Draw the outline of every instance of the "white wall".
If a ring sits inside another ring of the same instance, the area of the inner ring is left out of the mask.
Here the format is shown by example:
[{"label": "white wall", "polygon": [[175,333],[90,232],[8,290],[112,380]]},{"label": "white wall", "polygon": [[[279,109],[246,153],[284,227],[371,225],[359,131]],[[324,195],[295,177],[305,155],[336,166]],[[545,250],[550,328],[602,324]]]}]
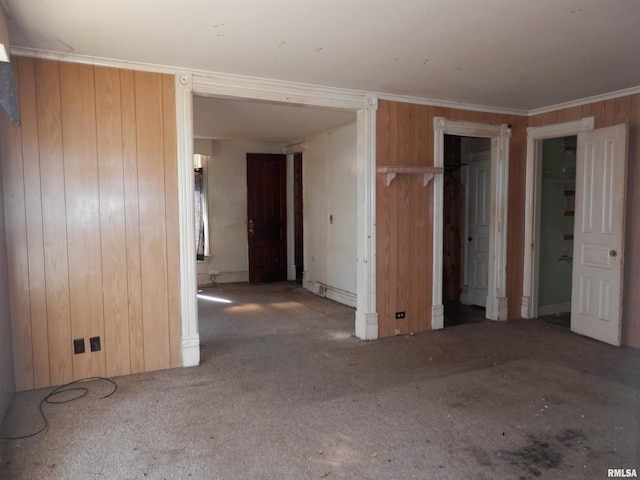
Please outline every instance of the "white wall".
[{"label": "white wall", "polygon": [[355,307],[357,281],[356,192],[356,163],[357,127],[355,122],[307,140],[307,149],[303,154],[305,275],[304,280],[305,287],[313,291],[318,291],[318,284],[326,285],[326,296],[340,302]]},{"label": "white wall", "polygon": [[211,152],[206,152],[206,143],[200,142],[196,144],[196,153],[211,155],[207,168],[207,177],[210,241],[210,257],[197,264],[198,278],[198,286],[212,283],[211,275],[214,275],[215,283],[248,282],[248,249],[246,223],[247,217],[246,153],[283,153],[283,147],[278,144],[224,142],[210,141]]},{"label": "white wall", "polygon": [[15,387],[11,322],[8,269],[4,215],[2,184],[1,172],[0,174],[0,425],[9,406],[15,391]]},{"label": "white wall", "polygon": [[543,140],[543,153],[541,187],[541,219],[540,226],[539,261],[538,314],[543,315],[570,311],[572,287],[572,262],[560,260],[565,256],[573,258],[573,240],[563,241],[563,234],[573,234],[574,216],[563,216],[563,211],[566,207],[567,198],[563,193],[563,187],[575,187],[575,175],[576,157],[575,152],[569,153],[565,152],[563,138]]}]

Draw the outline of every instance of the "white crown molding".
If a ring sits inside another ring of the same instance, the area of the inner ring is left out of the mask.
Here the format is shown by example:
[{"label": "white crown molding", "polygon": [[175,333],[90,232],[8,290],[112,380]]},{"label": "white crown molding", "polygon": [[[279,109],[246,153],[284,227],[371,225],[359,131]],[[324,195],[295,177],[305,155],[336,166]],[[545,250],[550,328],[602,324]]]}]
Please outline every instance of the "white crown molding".
[{"label": "white crown molding", "polygon": [[[523,116],[532,116],[559,110],[640,93],[640,86],[625,89],[572,101],[529,110],[503,108],[395,94],[344,89],[261,78],[198,70],[190,70],[194,76],[194,82],[197,82],[196,92],[202,93],[198,87],[205,87],[213,82],[217,87],[212,95],[219,96],[227,92],[230,98],[251,98],[297,104],[310,104],[322,107],[324,99],[332,108],[336,108],[336,99],[341,99],[347,109],[362,109],[361,99],[363,95],[376,97],[383,100],[490,113]],[[160,73],[174,74],[178,71],[189,70],[182,67],[137,62],[65,52],[59,52],[16,46],[11,46],[11,55],[32,57],[102,66]],[[268,91],[268,98],[256,97],[255,90],[258,85],[263,85]],[[321,103],[311,103],[305,95],[310,93]],[[248,89],[245,93],[253,96],[243,96],[243,90]],[[196,80],[202,80],[202,85]]]},{"label": "white crown molding", "polygon": [[607,100],[638,94],[640,93],[640,86],[630,88],[584,98],[576,100],[530,110],[527,116],[533,116],[560,110],[569,108],[576,107]]},{"label": "white crown molding", "polygon": [[384,100],[423,105],[428,106],[440,107],[479,112],[500,114],[522,116],[527,116],[529,111],[521,109],[515,109],[463,103],[451,101],[432,99],[431,98],[379,93],[377,98]]}]

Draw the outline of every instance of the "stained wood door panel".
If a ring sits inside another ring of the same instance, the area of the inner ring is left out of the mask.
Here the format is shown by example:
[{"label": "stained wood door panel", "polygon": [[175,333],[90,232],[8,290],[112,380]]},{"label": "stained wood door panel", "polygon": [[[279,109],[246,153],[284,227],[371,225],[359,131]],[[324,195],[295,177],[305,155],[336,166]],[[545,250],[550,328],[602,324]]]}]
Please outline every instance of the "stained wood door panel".
[{"label": "stained wood door panel", "polygon": [[263,154],[247,153],[247,200],[249,275],[250,282],[266,282],[286,279],[287,266],[286,253],[286,156],[277,154]]},{"label": "stained wood door panel", "polygon": [[[86,376],[126,374],[180,365],[180,318],[174,80],[171,76],[15,57],[18,92],[23,115],[21,128],[13,128],[3,118],[1,150],[4,187],[17,390],[65,383]],[[74,356],[72,338],[84,338],[87,353]],[[101,352],[89,352],[89,337],[101,336]]]}]

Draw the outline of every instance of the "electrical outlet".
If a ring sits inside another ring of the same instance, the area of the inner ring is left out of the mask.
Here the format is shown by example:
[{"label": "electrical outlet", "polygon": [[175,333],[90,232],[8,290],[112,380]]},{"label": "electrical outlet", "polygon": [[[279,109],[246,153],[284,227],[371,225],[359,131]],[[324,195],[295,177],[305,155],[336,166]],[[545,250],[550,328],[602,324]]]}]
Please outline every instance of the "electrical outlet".
[{"label": "electrical outlet", "polygon": [[82,338],[78,339],[74,339],[73,342],[74,350],[74,354],[80,354],[85,353],[85,345],[84,340],[85,339]]},{"label": "electrical outlet", "polygon": [[90,337],[90,346],[91,352],[97,352],[101,350],[101,345],[100,338],[101,337],[98,336],[94,337]]},{"label": "electrical outlet", "polygon": [[404,311],[400,311],[395,313],[395,318],[398,319],[404,319],[405,317],[405,313]]}]

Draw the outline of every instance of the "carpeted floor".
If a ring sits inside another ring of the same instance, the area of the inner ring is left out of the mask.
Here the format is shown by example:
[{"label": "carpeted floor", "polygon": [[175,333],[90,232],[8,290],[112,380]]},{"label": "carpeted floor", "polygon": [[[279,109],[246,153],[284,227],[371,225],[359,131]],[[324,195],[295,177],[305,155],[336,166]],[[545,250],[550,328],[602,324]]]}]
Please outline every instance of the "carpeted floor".
[{"label": "carpeted floor", "polygon": [[[200,299],[201,366],[115,378],[118,391],[103,399],[113,386],[103,381],[86,382],[89,394],[70,403],[42,406],[50,424],[44,432],[29,439],[0,442],[0,479],[443,479],[606,479],[610,468],[640,469],[640,351],[627,348],[615,348],[571,333],[567,328],[535,320],[453,322],[441,331],[364,342],[353,337],[354,311],[288,283],[257,285],[227,285],[205,289],[201,294],[232,302],[226,303]],[[18,435],[39,429],[38,403],[51,389],[17,393],[2,429],[3,435]]]}]

